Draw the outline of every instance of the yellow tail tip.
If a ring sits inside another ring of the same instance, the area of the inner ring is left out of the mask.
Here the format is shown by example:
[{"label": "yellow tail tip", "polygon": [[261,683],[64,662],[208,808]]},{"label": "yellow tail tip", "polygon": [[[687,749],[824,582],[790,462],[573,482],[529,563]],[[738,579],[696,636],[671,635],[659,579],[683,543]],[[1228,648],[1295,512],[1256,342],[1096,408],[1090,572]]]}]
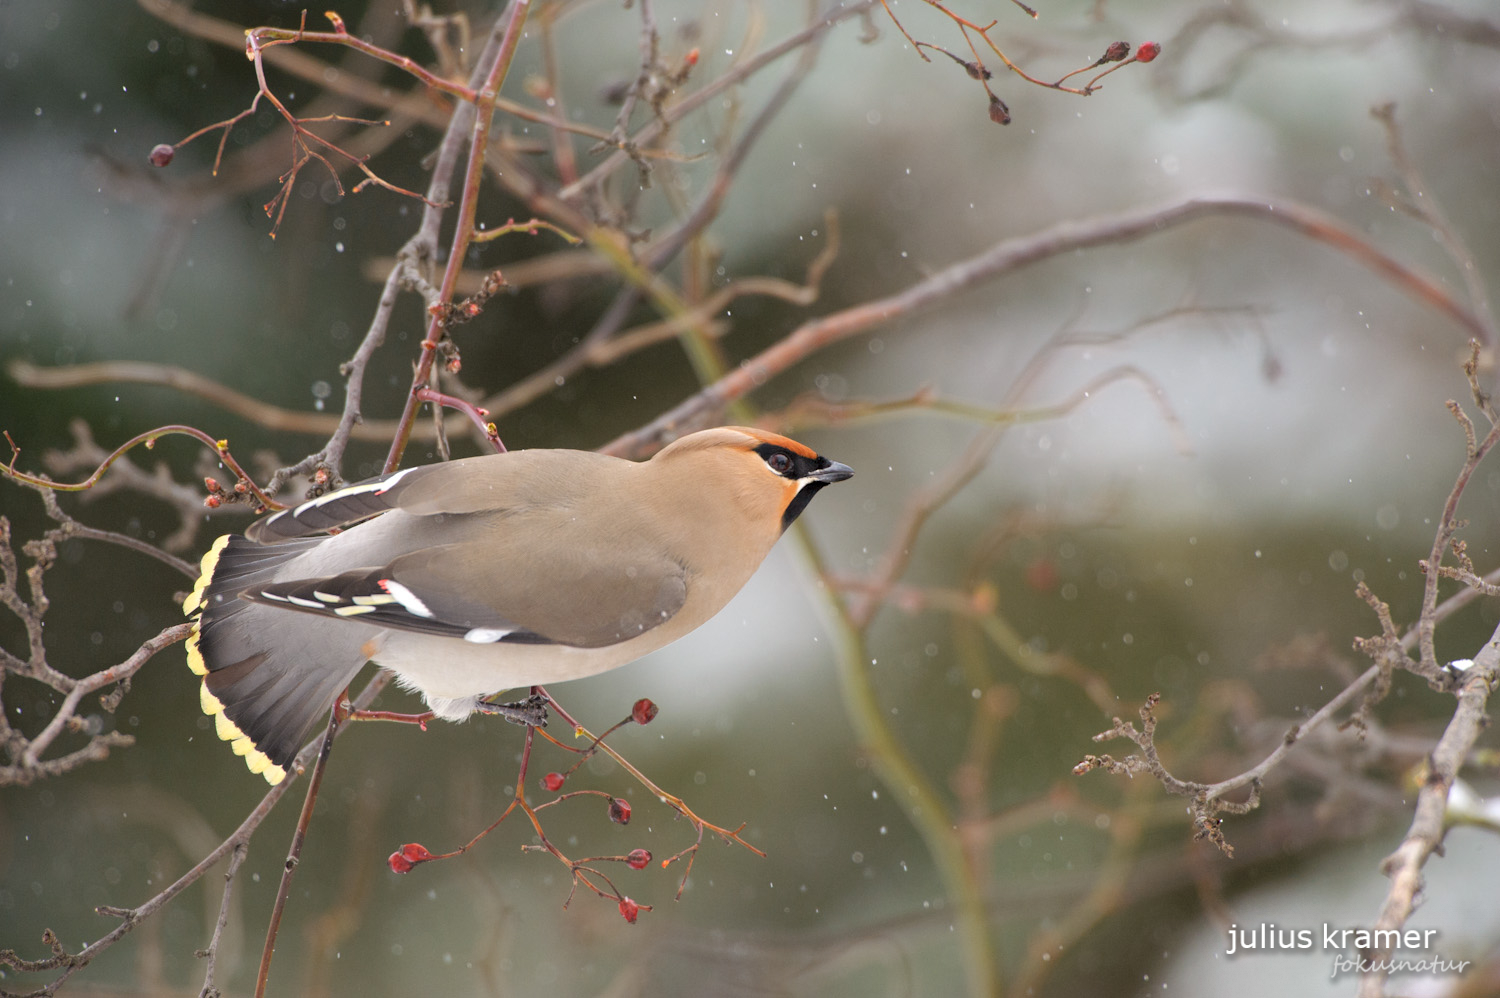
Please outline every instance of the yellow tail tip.
[{"label": "yellow tail tip", "polygon": [[200,687],[200,705],[204,713],[213,718],[217,737],[228,743],[235,754],[244,758],[247,767],[250,772],[263,776],[270,785],[275,786],[286,777],[286,768],[273,763],[265,753],[256,747],[254,741],[225,713],[222,702],[209,690],[206,679]]},{"label": "yellow tail tip", "polygon": [[216,539],[200,560],[200,574],[192,591],[183,604],[184,615],[191,615],[202,609],[204,596],[214,574],[220,555],[229,542],[231,535],[226,534]]}]

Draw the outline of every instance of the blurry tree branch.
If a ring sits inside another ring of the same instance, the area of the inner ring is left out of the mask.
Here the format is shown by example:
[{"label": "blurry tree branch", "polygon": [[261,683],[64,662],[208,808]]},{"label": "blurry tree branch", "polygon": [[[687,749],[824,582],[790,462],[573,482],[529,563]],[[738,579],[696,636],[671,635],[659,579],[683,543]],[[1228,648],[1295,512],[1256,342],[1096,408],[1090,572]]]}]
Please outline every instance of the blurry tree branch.
[{"label": "blurry tree branch", "polygon": [[[1160,86],[1178,101],[1198,101],[1221,95],[1241,79],[1252,61],[1262,54],[1295,50],[1361,49],[1371,47],[1402,30],[1488,48],[1500,47],[1500,23],[1425,0],[1395,0],[1369,6],[1386,14],[1384,19],[1347,30],[1335,29],[1313,34],[1289,28],[1283,19],[1265,14],[1247,0],[1231,0],[1226,4],[1202,8],[1183,24],[1165,46],[1179,57],[1165,64]],[[1207,48],[1217,29],[1229,29],[1237,47],[1227,55],[1215,53],[1210,62],[1215,71],[1195,87],[1186,83],[1187,69],[1195,49]]]},{"label": "blurry tree branch", "polygon": [[812,320],[645,426],[617,438],[603,449],[608,453],[635,455],[650,452],[672,437],[705,425],[727,406],[816,352],[878,326],[909,317],[972,286],[994,279],[1044,259],[1078,250],[1134,241],[1190,222],[1217,217],[1245,217],[1288,227],[1299,235],[1331,247],[1359,262],[1414,298],[1443,313],[1481,343],[1490,344],[1496,339],[1480,319],[1438,282],[1389,256],[1347,225],[1317,208],[1285,200],[1237,195],[1195,196],[1158,206],[1092,219],[1065,222],[1032,235],[1002,241],[980,254],[950,266],[897,293]]}]

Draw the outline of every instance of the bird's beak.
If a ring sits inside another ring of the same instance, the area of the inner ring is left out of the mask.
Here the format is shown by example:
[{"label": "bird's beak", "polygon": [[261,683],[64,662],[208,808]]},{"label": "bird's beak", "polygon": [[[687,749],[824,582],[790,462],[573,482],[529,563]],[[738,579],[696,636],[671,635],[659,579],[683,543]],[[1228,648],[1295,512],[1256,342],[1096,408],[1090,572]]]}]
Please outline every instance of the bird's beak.
[{"label": "bird's beak", "polygon": [[827,467],[821,468],[808,476],[811,480],[827,484],[833,483],[849,479],[854,475],[853,469],[846,465],[838,462],[831,462]]}]

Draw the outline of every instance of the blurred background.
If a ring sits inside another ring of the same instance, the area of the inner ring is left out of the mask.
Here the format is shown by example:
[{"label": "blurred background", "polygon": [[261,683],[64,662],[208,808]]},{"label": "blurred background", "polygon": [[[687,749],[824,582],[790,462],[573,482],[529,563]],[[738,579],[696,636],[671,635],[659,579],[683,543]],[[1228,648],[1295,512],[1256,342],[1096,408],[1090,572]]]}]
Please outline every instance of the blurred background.
[{"label": "blurred background", "polygon": [[[664,787],[768,854],[707,841],[678,900],[682,864],[610,876],[651,911],[627,926],[612,903],[579,894],[520,822],[508,822],[467,856],[395,877],[384,858],[404,841],[453,849],[501,813],[513,788],[521,734],[511,725],[357,726],[337,742],[278,942],[272,994],[355,994],[1354,994],[1354,978],[1331,979],[1332,952],[1226,954],[1228,926],[1368,926],[1388,888],[1378,862],[1406,833],[1418,766],[1454,703],[1401,676],[1362,740],[1328,728],[1271,774],[1259,811],[1224,821],[1233,857],[1193,837],[1185,806],[1150,778],[1071,773],[1102,731],[1159,692],[1163,760],[1179,777],[1214,781],[1247,769],[1368,665],[1350,643],[1380,627],[1353,587],[1366,582],[1403,626],[1415,621],[1432,533],[1465,451],[1446,399],[1471,402],[1462,368],[1474,330],[1349,254],[1262,216],[1222,214],[1042,259],[816,352],[751,394],[747,413],[856,468],[857,478],[822,495],[741,596],[710,625],[641,663],[551,692],[596,731],[650,696],[662,715],[611,743]],[[1295,203],[1339,219],[1368,248],[1426,275],[1485,330],[1500,243],[1500,20],[1485,2],[1049,2],[1036,19],[1000,0],[952,0],[1022,68],[1048,82],[1091,63],[1115,40],[1163,44],[1154,62],[1123,66],[1087,97],[1029,84],[1004,69],[971,28],[1012,123],[995,124],[961,27],[926,2],[890,0],[849,16],[682,118],[643,181],[629,161],[576,207],[645,239],[680,222],[804,55],[816,59],[746,152],[715,220],[664,273],[690,302],[752,276],[802,284],[821,253],[837,250],[811,304],[746,295],[715,316],[730,368],[814,318],[897,292],[1003,241],[1212,193]],[[274,408],[334,418],[343,405],[341,366],[364,336],[392,258],[415,228],[421,203],[306,167],[273,240],[265,210],[292,155],[285,123],[264,107],[232,130],[217,178],[212,134],[155,170],[148,151],[244,111],[257,91],[241,28],[299,23],[301,7],[270,1],[0,4],[0,423],[21,449],[15,466],[77,480],[130,435],[174,422],[226,439],[260,478],[320,447],[331,427],[282,428],[173,386],[122,381],[42,388],[36,371],[120,360],[180,367]],[[115,926],[95,905],[136,906],[222,842],[266,792],[213,735],[178,646],[150,661],[112,715],[90,698],[81,713],[136,743],[56,779],[0,789],[0,947],[40,958],[45,927],[73,950]],[[536,1],[504,96],[607,132],[640,68],[642,10],[655,17],[662,65],[691,68],[664,108],[805,29],[809,4],[687,0],[632,5]],[[616,297],[621,281],[600,258],[545,231],[508,236],[472,251],[472,274],[500,267],[514,285],[455,333],[465,386],[490,398],[568,356]],[[47,576],[49,661],[73,677],[103,670],[179,619],[183,576],[123,548],[70,540]],[[581,367],[497,421],[508,446],[597,447],[667,411],[700,387],[683,349],[671,339],[601,367]],[[85,522],[163,545],[192,560],[245,512],[199,512],[202,475],[224,473],[185,438],[170,438],[65,507]],[[1402,977],[1403,994],[1493,993],[1500,935],[1493,832],[1458,828],[1411,925],[1439,930],[1432,956],[1475,961],[1463,974]],[[65,995],[196,994],[219,900],[215,872],[70,980]],[[570,855],[675,854],[694,832],[614,764],[597,758],[569,781],[631,799],[635,819],[622,828],[586,797],[548,811],[548,835]],[[391,184],[425,190],[438,102],[396,115],[275,70],[270,86],[297,113],[391,117],[390,128],[339,131]],[[260,827],[236,884],[217,977],[226,994],[249,994],[301,787]],[[426,321],[417,295],[404,295],[365,381],[369,420],[398,416]],[[392,0],[339,5],[350,30],[430,66],[442,55]],[[499,114],[498,141],[550,190],[568,179],[551,128]],[[1500,472],[1482,466],[1464,500],[1469,551],[1481,573],[1494,568]],[[45,684],[9,676],[2,691],[9,724],[34,736],[63,699]],[[1472,657],[1500,619],[1492,600],[1469,607],[1438,631],[1439,658]],[[303,44],[301,53],[399,96],[410,78],[345,50]],[[0,501],[17,549],[49,527],[37,495],[4,481]],[[536,212],[493,182],[479,208],[490,228]],[[342,468],[350,481],[378,471],[389,439],[353,443]],[[587,135],[563,140],[582,174],[604,160]],[[481,1],[462,8],[479,40],[501,9]],[[438,459],[425,414],[408,462]],[[0,644],[24,655],[23,628],[0,612]],[[52,977],[4,972],[0,989],[27,992]],[[894,560],[909,559],[894,586],[869,587]],[[535,778],[570,761],[544,749],[530,777]],[[381,707],[418,709],[393,689]],[[628,326],[661,317],[638,303]]]}]

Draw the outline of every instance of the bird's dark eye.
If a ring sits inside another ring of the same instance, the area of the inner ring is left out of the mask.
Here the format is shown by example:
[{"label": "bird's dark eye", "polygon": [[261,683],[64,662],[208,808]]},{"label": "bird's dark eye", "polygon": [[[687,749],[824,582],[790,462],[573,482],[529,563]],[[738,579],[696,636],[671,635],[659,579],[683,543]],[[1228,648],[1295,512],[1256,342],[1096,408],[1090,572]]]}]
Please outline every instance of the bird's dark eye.
[{"label": "bird's dark eye", "polygon": [[783,475],[792,469],[792,461],[790,457],[784,453],[778,452],[774,452],[766,459],[769,467],[775,472]]}]

